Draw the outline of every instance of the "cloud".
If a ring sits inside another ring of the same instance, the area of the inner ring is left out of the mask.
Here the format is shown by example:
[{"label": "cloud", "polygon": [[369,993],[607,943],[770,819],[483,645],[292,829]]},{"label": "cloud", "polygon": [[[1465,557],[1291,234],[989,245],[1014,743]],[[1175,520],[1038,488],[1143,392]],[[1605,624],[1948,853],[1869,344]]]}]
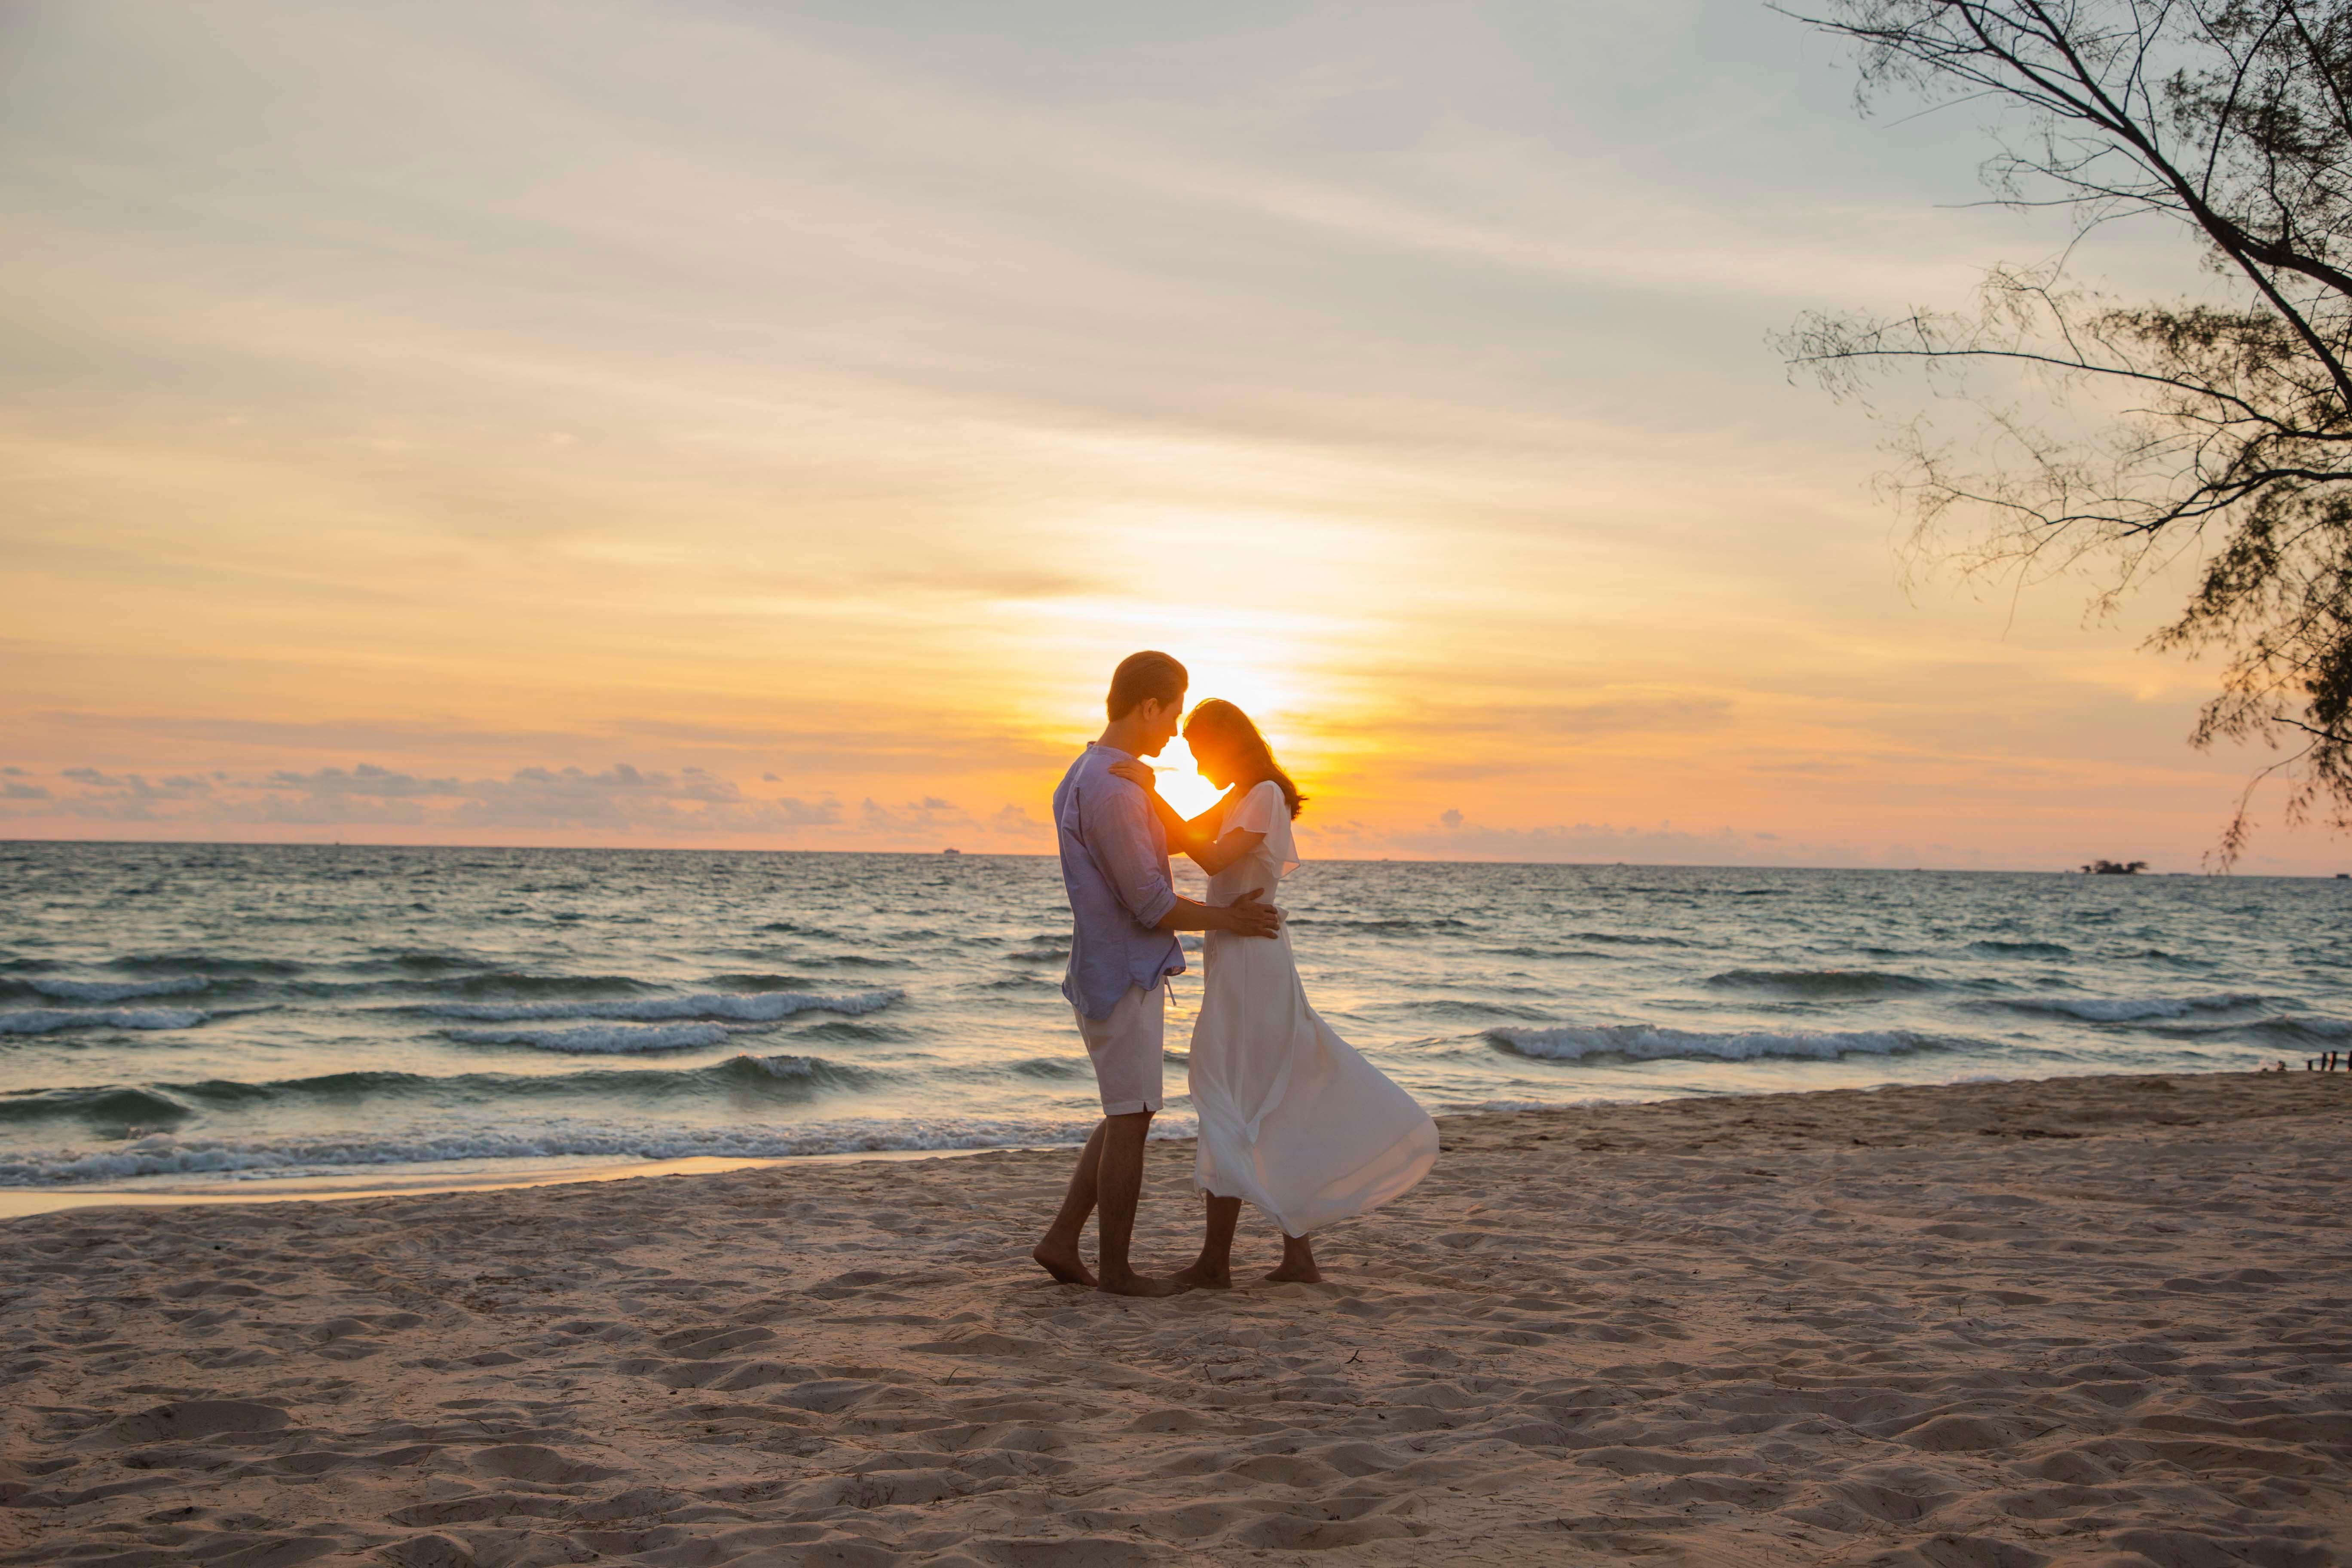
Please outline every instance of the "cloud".
[{"label": "cloud", "polygon": [[[285,721],[179,714],[126,714],[62,710],[32,714],[33,722],[79,736],[104,736],[110,743],[185,742],[252,748],[282,756],[289,752],[343,754],[391,752],[437,757],[540,755],[637,750],[641,747],[786,758],[800,777],[1060,769],[1068,761],[1065,749],[995,729],[959,732],[934,723],[890,724],[874,720],[868,708],[862,726],[855,705],[838,705],[838,712],[823,710],[813,716],[843,721],[799,725],[701,723],[616,717],[567,731],[479,727],[457,720]],[[771,768],[762,770],[762,783],[783,782]]]},{"label": "cloud", "polygon": [[753,814],[763,822],[772,822],[786,827],[838,826],[842,820],[842,809],[839,802],[829,795],[814,804],[789,796],[761,805]]},{"label": "cloud", "polygon": [[[213,782],[194,775],[171,774],[152,783],[140,772],[115,775],[88,765],[61,769],[58,776],[83,786],[79,794],[57,798],[56,808],[72,816],[100,820],[148,821],[171,813],[157,810],[173,803],[204,799],[214,794]],[[30,800],[53,798],[46,789],[31,795],[12,786],[0,798]]]},{"label": "cloud", "polygon": [[1450,807],[1427,829],[1361,836],[1349,847],[1359,855],[1387,847],[1430,858],[1542,863],[1819,866],[1916,865],[1918,858],[1909,847],[1894,845],[1878,853],[1849,845],[1789,842],[1771,831],[1738,831],[1726,826],[1704,832],[1676,828],[1669,822],[1648,826],[1600,823],[1507,827],[1480,825]]},{"label": "cloud", "polygon": [[789,843],[803,847],[933,849],[948,847],[1030,853],[1051,842],[1051,828],[1017,803],[978,813],[945,797],[929,795],[893,804],[867,796],[852,812],[832,793],[753,796],[730,778],[696,764],[667,769],[619,760],[600,768],[530,764],[488,778],[412,773],[373,763],[238,773],[149,775],[79,766],[61,771],[75,790],[56,797],[44,786],[0,778],[0,817],[17,825],[49,818],[143,823],[159,836],[184,837],[255,829],[398,829],[426,837],[446,833],[567,837],[582,841]]},{"label": "cloud", "polygon": [[293,790],[320,796],[347,796],[382,799],[457,795],[465,789],[456,778],[422,779],[370,763],[361,763],[350,771],[328,766],[308,773],[286,770],[274,771],[264,780],[264,787],[276,790]]},{"label": "cloud", "polygon": [[1736,708],[1730,700],[1711,696],[1657,694],[1586,702],[1421,704],[1379,721],[1374,727],[1381,742],[1404,753],[1394,765],[1401,775],[1422,779],[1468,781],[1557,771],[1562,749],[1603,737],[1645,734],[1690,735],[1720,731],[1733,721]]},{"label": "cloud", "polygon": [[1009,804],[1001,808],[987,820],[990,831],[998,837],[1022,842],[1038,842],[1049,840],[1055,836],[1051,826],[1034,817],[1025,807]]},{"label": "cloud", "polygon": [[870,797],[861,800],[856,826],[863,839],[910,849],[986,847],[1007,852],[1034,852],[1051,843],[1052,828],[1018,804],[1007,804],[983,816],[936,795],[890,806]]},{"label": "cloud", "polygon": [[576,765],[557,770],[541,767],[519,768],[504,784],[483,783],[473,786],[477,793],[508,793],[519,797],[575,801],[627,796],[652,799],[682,799],[727,804],[742,798],[737,786],[698,767],[686,767],[677,778],[660,772],[644,772],[628,763],[618,763],[593,775]]},{"label": "cloud", "polygon": [[1399,739],[1438,739],[1494,734],[1580,737],[1657,731],[1698,732],[1720,729],[1733,718],[1733,704],[1728,700],[1712,696],[1658,694],[1584,702],[1419,704],[1381,721],[1383,733]]},{"label": "cloud", "polygon": [[62,770],[60,776],[80,788],[59,798],[42,786],[9,780],[0,785],[0,802],[26,803],[6,814],[16,822],[51,815],[104,821],[137,821],[174,831],[247,826],[471,828],[544,833],[583,829],[689,838],[789,837],[842,826],[842,806],[833,795],[752,799],[733,781],[694,764],[671,772],[618,761],[604,769],[528,764],[496,779],[421,775],[368,763],[309,770],[277,769],[257,775],[173,773],[152,782],[141,773],[116,773],[84,765]]},{"label": "cloud", "polygon": [[975,829],[977,825],[971,816],[950,802],[932,796],[890,808],[868,796],[859,804],[859,826],[871,835],[897,840],[934,839],[943,833]]}]

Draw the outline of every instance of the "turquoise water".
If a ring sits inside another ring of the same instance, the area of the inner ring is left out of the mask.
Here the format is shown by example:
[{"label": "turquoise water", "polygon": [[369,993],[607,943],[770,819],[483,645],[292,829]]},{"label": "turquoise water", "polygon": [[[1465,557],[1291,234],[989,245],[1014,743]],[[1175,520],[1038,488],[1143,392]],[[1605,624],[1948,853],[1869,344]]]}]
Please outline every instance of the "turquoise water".
[{"label": "turquoise water", "polygon": [[[1021,857],[0,844],[0,1185],[23,1187],[462,1169],[493,1173],[628,1161],[1073,1142],[1095,1119],[1091,1078],[1057,989],[1068,932],[1055,863]],[[2352,1047],[2352,883],[2327,880],[1331,862],[1309,867],[1283,889],[1310,996],[1343,1033],[1434,1111],[1976,1078],[2242,1068]],[[1177,984],[1164,1131],[1188,1131],[1181,1057],[1198,973]]]}]

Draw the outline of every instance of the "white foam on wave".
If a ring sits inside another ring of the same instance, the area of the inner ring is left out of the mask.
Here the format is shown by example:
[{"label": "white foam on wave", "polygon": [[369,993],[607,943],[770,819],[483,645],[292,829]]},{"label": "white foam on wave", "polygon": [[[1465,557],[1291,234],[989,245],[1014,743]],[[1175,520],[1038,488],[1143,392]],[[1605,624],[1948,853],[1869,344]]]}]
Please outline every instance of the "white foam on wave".
[{"label": "white foam on wave", "polygon": [[129,1009],[62,1009],[40,1008],[0,1011],[0,1034],[40,1034],[76,1028],[112,1028],[143,1030],[166,1030],[188,1028],[205,1022],[212,1015],[200,1010],[181,1008]]},{"label": "white foam on wave", "polygon": [[1490,1029],[1486,1037],[1525,1057],[1553,1060],[1578,1060],[1595,1056],[1612,1056],[1639,1060],[1683,1058],[1727,1060],[1787,1059],[1833,1060],[1850,1055],[1886,1055],[1933,1047],[1930,1039],[1908,1031],[1700,1033],[1641,1025]]},{"label": "white foam on wave", "polygon": [[[230,1141],[152,1136],[110,1150],[60,1150],[0,1160],[0,1187],[54,1186],[179,1175],[211,1175],[261,1180],[329,1169],[452,1162],[611,1157],[659,1161],[695,1158],[780,1159],[822,1154],[964,1150],[1081,1143],[1093,1125],[1091,1121],[944,1119],[879,1123],[829,1122],[788,1126],[648,1129],[581,1121],[559,1121],[528,1131]],[[1178,1114],[1151,1130],[1155,1141],[1192,1136],[1192,1119]]]},{"label": "white foam on wave", "polygon": [[2229,993],[2180,997],[2032,997],[2004,1000],[2000,1005],[2016,1010],[2055,1014],[2091,1022],[2115,1023],[2181,1017],[2197,1011],[2219,1010],[2248,1005],[2262,1000],[2257,994]]},{"label": "white foam on wave", "polygon": [[793,991],[705,994],[618,1000],[552,1000],[525,1003],[446,1003],[428,1005],[424,1010],[436,1016],[478,1021],[518,1021],[538,1019],[586,1018],[646,1021],[695,1018],[722,1018],[740,1022],[774,1022],[803,1012],[818,1011],[854,1016],[874,1013],[904,998],[902,990],[879,989],[843,994],[823,994]]},{"label": "white foam on wave", "polygon": [[209,982],[205,976],[192,975],[143,982],[80,981],[44,977],[26,979],[22,983],[36,992],[61,1001],[104,1004],[142,997],[195,994],[208,988]]},{"label": "white foam on wave", "polygon": [[730,1037],[728,1029],[717,1022],[663,1026],[586,1026],[566,1028],[452,1028],[442,1031],[446,1038],[462,1044],[514,1046],[550,1051],[594,1054],[621,1054],[698,1048],[720,1043]]},{"label": "white foam on wave", "polygon": [[782,1079],[803,1079],[814,1077],[820,1065],[816,1058],[789,1055],[760,1056],[743,1052],[735,1059],[772,1078]]}]

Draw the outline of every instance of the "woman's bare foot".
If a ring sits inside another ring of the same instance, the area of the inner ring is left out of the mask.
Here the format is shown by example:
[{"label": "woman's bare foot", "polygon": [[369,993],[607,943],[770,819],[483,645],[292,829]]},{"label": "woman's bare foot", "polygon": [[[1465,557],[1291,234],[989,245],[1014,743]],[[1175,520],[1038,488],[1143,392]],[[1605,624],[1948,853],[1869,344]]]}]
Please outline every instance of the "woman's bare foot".
[{"label": "woman's bare foot", "polygon": [[1171,1277],[1189,1289],[1227,1289],[1231,1288],[1232,1282],[1229,1266],[1222,1268],[1213,1266],[1204,1260],[1196,1260]]},{"label": "woman's bare foot", "polygon": [[1182,1293],[1192,1288],[1176,1277],[1161,1278],[1136,1272],[1130,1269],[1116,1274],[1107,1270],[1096,1289],[1101,1292],[1133,1297],[1157,1298]]},{"label": "woman's bare foot", "polygon": [[1284,1256],[1281,1265],[1263,1277],[1269,1281],[1281,1282],[1319,1283],[1323,1279],[1312,1255],[1309,1237],[1286,1236]]},{"label": "woman's bare foot", "polygon": [[1098,1283],[1095,1275],[1086,1268],[1075,1246],[1065,1251],[1053,1247],[1050,1242],[1041,1242],[1032,1252],[1032,1258],[1059,1282],[1096,1289]]}]

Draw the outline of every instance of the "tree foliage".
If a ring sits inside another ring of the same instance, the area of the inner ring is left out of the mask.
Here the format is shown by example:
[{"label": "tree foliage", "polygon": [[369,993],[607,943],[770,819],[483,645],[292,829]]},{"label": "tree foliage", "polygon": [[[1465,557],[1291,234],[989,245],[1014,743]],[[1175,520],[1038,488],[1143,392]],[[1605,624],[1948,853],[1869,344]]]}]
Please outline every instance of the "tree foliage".
[{"label": "tree foliage", "polygon": [[[2157,563],[2193,550],[2201,570],[2188,602],[2155,646],[2222,656],[2219,689],[2202,711],[2191,742],[2261,739],[2286,752],[2251,782],[2217,851],[2224,867],[2246,846],[2256,785],[2275,773],[2289,781],[2285,815],[2352,828],[2352,0],[1831,0],[1795,16],[1856,46],[1864,107],[1888,91],[2000,107],[1986,181],[2000,202],[2068,209],[2083,231],[2123,217],[2153,216],[2191,238],[2217,285],[2209,299],[2133,304],[2101,297],[2070,278],[2067,259],[1990,272],[1972,312],[1804,317],[1783,342],[1785,353],[1842,395],[1861,392],[1870,375],[1910,362],[1983,422],[1967,458],[1926,420],[1895,430],[1899,487],[1921,529],[1944,535],[1960,522],[1976,567],[2105,562],[2109,605]],[[1970,390],[1996,364],[2029,373],[2076,410],[2057,430]]]}]

